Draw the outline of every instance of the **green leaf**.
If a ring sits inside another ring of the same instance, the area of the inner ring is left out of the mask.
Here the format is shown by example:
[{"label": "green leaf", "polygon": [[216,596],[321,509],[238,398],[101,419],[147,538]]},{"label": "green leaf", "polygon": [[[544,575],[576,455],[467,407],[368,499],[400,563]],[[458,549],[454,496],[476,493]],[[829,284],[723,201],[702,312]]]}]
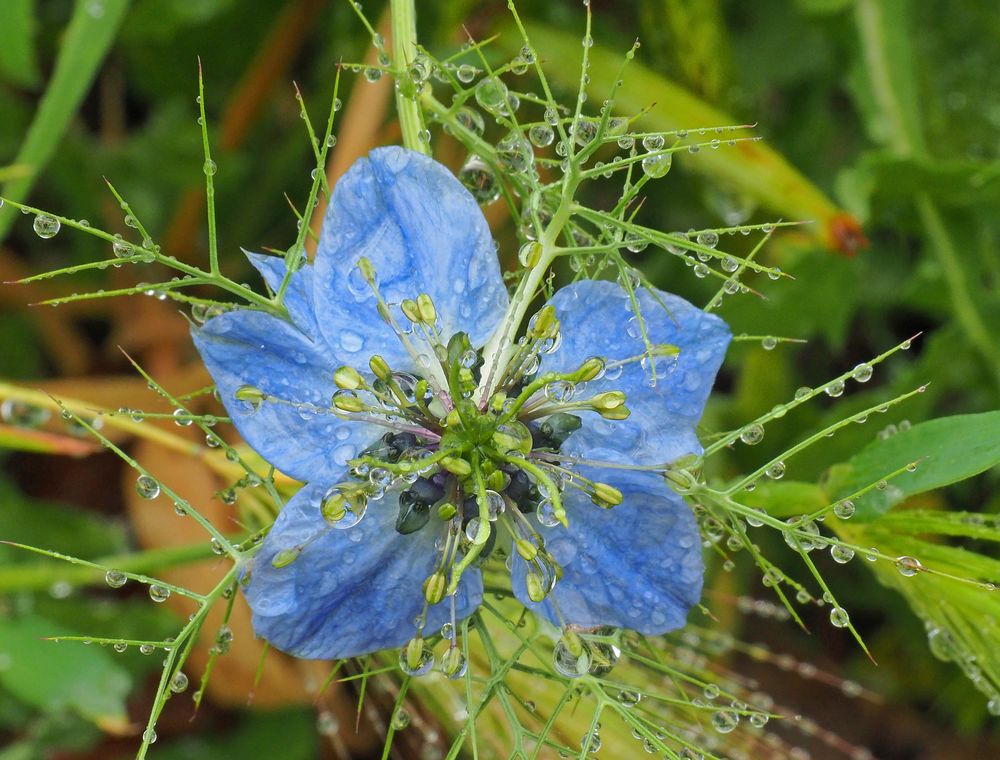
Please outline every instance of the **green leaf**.
[{"label": "green leaf", "polygon": [[27,616],[3,620],[0,624],[0,656],[6,667],[0,668],[0,684],[22,701],[48,712],[69,709],[86,719],[109,730],[123,730],[128,723],[125,701],[132,681],[126,672],[107,651],[98,647],[64,643],[57,644],[43,640],[46,636],[75,635],[73,631],[62,628],[41,616]]},{"label": "green leaf", "polygon": [[6,0],[0,4],[0,29],[4,29],[4,40],[0,48],[0,75],[20,86],[33,86],[37,83],[39,75],[34,42],[36,27],[34,15],[34,0]]},{"label": "green leaf", "polygon": [[[88,559],[122,552],[128,547],[123,527],[83,510],[59,504],[29,499],[8,482],[0,480],[0,503],[2,507],[2,527],[0,531],[0,540],[38,546]],[[14,557],[25,560],[32,559],[25,552],[6,546],[0,546],[0,557],[6,565]]]},{"label": "green leaf", "polygon": [[957,482],[981,473],[1000,463],[1000,411],[940,418],[916,425],[891,437],[873,442],[835,471],[827,488],[841,498],[883,479],[911,463],[918,462],[916,469],[893,477],[884,489],[875,488],[856,500],[857,511],[854,519],[859,522],[876,519],[908,497]]},{"label": "green leaf", "polygon": [[947,206],[964,206],[985,203],[996,203],[1000,198],[1000,162],[977,160],[934,160],[923,158],[903,158],[880,152],[865,154],[857,166],[861,181],[866,185],[874,198],[881,201],[912,202],[914,193],[923,192]]},{"label": "green leaf", "polygon": [[[94,13],[95,4],[78,1],[63,41],[54,72],[27,134],[13,163],[27,168],[25,175],[8,183],[3,188],[2,195],[14,201],[23,201],[30,192],[40,172],[51,158],[83,98],[90,88],[119,28],[122,19],[129,5],[129,0],[103,0],[100,14]],[[17,215],[12,206],[0,207],[0,241],[5,237]],[[9,44],[10,30],[4,28],[4,45]]]},{"label": "green leaf", "polygon": [[162,760],[242,760],[253,757],[279,757],[285,760],[310,760],[316,756],[316,730],[314,713],[300,709],[287,709],[279,711],[256,712],[249,718],[242,721],[232,730],[220,736],[204,737],[186,737],[158,751],[156,757]]},{"label": "green leaf", "polygon": [[788,517],[817,511],[827,506],[830,502],[824,490],[820,487],[811,483],[791,481],[761,481],[754,490],[740,495],[739,502],[762,509],[774,517]]}]

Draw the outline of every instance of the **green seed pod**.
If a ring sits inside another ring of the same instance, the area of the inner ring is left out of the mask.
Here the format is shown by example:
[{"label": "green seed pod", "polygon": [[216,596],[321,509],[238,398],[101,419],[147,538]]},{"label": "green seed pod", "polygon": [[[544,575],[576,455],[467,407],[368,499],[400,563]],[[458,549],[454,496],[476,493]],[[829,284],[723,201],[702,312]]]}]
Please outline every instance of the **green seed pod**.
[{"label": "green seed pod", "polygon": [[345,390],[355,390],[363,385],[363,379],[359,373],[351,367],[347,366],[342,366],[335,371],[334,376],[334,381],[338,388]]},{"label": "green seed pod", "polygon": [[593,491],[591,495],[591,499],[594,504],[603,508],[607,509],[622,503],[623,496],[620,490],[605,483],[598,482],[593,484]]},{"label": "green seed pod", "polygon": [[439,603],[444,597],[447,584],[445,576],[441,571],[434,573],[426,579],[423,585],[423,593],[425,598],[428,603],[433,605]]},{"label": "green seed pod", "polygon": [[534,602],[542,602],[547,594],[541,578],[537,573],[529,572],[526,576],[526,586],[529,599]]},{"label": "green seed pod", "polygon": [[425,324],[432,325],[436,322],[436,309],[432,300],[427,293],[418,295],[416,302],[420,317]]}]

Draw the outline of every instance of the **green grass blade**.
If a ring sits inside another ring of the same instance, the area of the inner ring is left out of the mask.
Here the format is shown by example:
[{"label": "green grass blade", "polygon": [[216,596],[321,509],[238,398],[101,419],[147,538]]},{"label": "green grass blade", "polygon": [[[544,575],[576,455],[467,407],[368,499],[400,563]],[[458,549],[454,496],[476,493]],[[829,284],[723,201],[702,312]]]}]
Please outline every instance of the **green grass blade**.
[{"label": "green grass blade", "polygon": [[[22,201],[28,196],[40,172],[52,157],[67,127],[89,89],[116,35],[123,17],[129,6],[129,0],[105,0],[100,14],[94,13],[94,4],[79,0],[76,5],[51,79],[23,143],[13,163],[25,167],[25,174],[5,185],[2,194],[13,201]],[[0,240],[5,238],[16,217],[13,207],[0,208]]]}]

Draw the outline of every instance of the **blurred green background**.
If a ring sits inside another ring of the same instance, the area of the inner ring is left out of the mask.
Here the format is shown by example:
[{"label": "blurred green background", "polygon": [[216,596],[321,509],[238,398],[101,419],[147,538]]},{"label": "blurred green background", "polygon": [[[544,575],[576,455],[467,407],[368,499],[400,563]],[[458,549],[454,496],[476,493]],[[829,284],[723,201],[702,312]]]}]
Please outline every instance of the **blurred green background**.
[{"label": "blurred green background", "polygon": [[[881,366],[865,389],[770,427],[764,444],[727,456],[721,474],[745,471],[821,424],[926,382],[928,391],[878,420],[854,427],[796,460],[791,477],[813,482],[892,424],[997,409],[1000,390],[1000,17],[994,3],[879,0],[591,0],[595,35],[592,105],[636,37],[643,43],[619,104],[653,108],[643,121],[649,129],[753,123],[771,152],[749,154],[732,148],[679,158],[667,178],[651,185],[637,221],[669,231],[788,219],[813,223],[776,234],[762,258],[796,277],[794,281],[758,284],[766,297],[728,298],[721,312],[737,333],[807,339],[768,351],[752,341],[733,346],[705,423],[711,430],[733,427],[921,331],[912,349]],[[371,57],[371,42],[348,4],[323,0],[4,0],[0,5],[0,181],[3,195],[116,232],[128,231],[101,177],[113,180],[166,252],[191,262],[205,258],[202,152],[195,101],[198,57],[205,68],[206,107],[219,170],[215,177],[220,247],[231,275],[247,268],[238,249],[286,248],[297,225],[283,195],[302,205],[314,163],[291,82],[295,81],[315,115],[326,112],[336,63]],[[865,685],[885,700],[879,705],[831,692],[800,669],[736,660],[728,665],[756,680],[780,702],[884,758],[983,758],[1000,756],[995,720],[958,668],[929,657],[925,628],[900,596],[878,584],[863,563],[838,566],[820,561],[880,664],[874,668],[849,638],[824,626],[825,611],[816,612],[812,637],[745,604],[718,622],[734,635]],[[22,571],[31,558],[0,545],[0,759],[129,757],[130,729],[148,707],[159,663],[143,656],[41,644],[38,637],[63,631],[125,635],[173,630],[174,616],[136,596],[77,588],[52,573],[39,580]],[[193,390],[202,376],[175,306],[144,298],[93,300],[51,309],[26,304],[76,291],[121,287],[158,276],[139,267],[0,289],[0,378],[110,407],[152,405],[118,347],[122,346],[159,377]],[[131,504],[131,477],[114,457],[68,439],[28,441],[7,409],[0,444],[0,537],[93,559],[163,545],[171,530]],[[275,676],[274,697],[245,707],[259,650],[240,652],[193,724],[189,707],[170,705],[154,758],[365,757],[373,745],[364,733],[346,747],[323,733],[301,683],[317,674],[290,664]],[[486,56],[505,60],[520,48],[503,1],[418,3],[420,40],[440,58],[459,49],[466,38],[502,33]],[[69,230],[43,242],[10,206],[0,209],[0,281],[106,257],[103,244]],[[331,179],[375,144],[398,140],[388,84],[346,75]],[[576,88],[584,13],[580,0],[523,0],[516,5],[556,87]],[[921,508],[1000,512],[996,471],[919,498]],[[703,304],[713,291],[672,259],[649,248],[634,261],[656,284]],[[749,564],[716,580],[715,594],[769,598]],[[436,155],[457,169],[465,155],[447,136],[434,132]],[[514,238],[502,209],[486,210],[509,257]],[[323,713],[353,724],[350,708],[333,696]],[[806,736],[814,758],[846,756]],[[383,4],[368,0],[364,11],[377,25]]]}]

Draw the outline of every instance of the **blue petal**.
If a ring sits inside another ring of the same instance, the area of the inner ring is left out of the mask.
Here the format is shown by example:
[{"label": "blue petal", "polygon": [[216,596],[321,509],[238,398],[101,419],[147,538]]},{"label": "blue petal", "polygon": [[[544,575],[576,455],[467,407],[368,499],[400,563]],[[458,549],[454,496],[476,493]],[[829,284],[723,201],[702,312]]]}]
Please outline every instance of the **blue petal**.
[{"label": "blue petal", "polygon": [[[631,416],[623,421],[607,421],[590,412],[584,415],[583,427],[571,436],[561,449],[566,454],[591,458],[599,448],[605,461],[646,464],[663,463],[702,450],[695,431],[732,334],[722,320],[697,308],[680,297],[657,290],[656,295],[667,306],[667,311],[645,287],[635,292],[648,336],[652,344],[671,344],[680,348],[680,356],[656,358],[656,386],[650,386],[652,374],[638,360],[624,365],[619,374],[611,369],[604,378],[588,383],[584,397],[611,390],[625,391]],[[646,351],[639,325],[625,290],[614,282],[583,280],[558,290],[552,300],[561,323],[562,344],[554,354],[543,356],[541,371],[573,371],[587,358],[596,355],[611,361],[641,355]]]},{"label": "blue petal", "polygon": [[455,331],[466,330],[475,346],[484,343],[498,325],[508,301],[491,235],[485,218],[472,196],[444,166],[421,154],[394,146],[373,150],[368,158],[359,159],[335,186],[327,213],[315,262],[314,299],[320,326],[332,348],[365,359],[373,353],[380,353],[393,365],[403,368],[413,365],[394,334],[378,315],[375,298],[355,264],[361,256],[367,257],[374,267],[383,299],[392,305],[426,292],[433,298],[445,342]]},{"label": "blue petal", "polygon": [[[424,611],[423,582],[433,571],[437,555],[433,545],[441,523],[434,516],[430,525],[413,534],[401,535],[393,528],[398,510],[398,495],[391,493],[369,506],[367,514],[357,526],[343,531],[327,527],[318,508],[326,488],[315,483],[303,487],[283,509],[251,565],[249,583],[244,593],[252,609],[254,630],[278,649],[307,659],[338,659],[401,646],[416,634],[414,619]],[[479,571],[471,568],[464,574],[455,597],[457,618],[464,618],[475,610],[482,600],[482,580]],[[446,600],[428,609],[425,631],[436,632],[450,619],[450,603]],[[277,553],[300,545],[317,535],[291,564],[277,569],[271,562]]]},{"label": "blue petal", "polygon": [[[293,273],[285,292],[283,303],[294,323],[311,338],[315,340],[319,333],[312,299],[313,295],[313,269],[309,263]],[[249,261],[261,274],[271,291],[275,293],[279,292],[286,270],[284,259],[276,256],[244,251]]]},{"label": "blue petal", "polygon": [[382,429],[360,422],[342,420],[325,411],[312,412],[276,401],[266,401],[255,411],[235,398],[234,393],[243,384],[254,386],[276,399],[313,405],[326,411],[336,388],[332,381],[333,372],[340,364],[324,344],[314,342],[288,322],[259,311],[237,310],[212,318],[192,333],[195,344],[216,384],[223,404],[244,440],[265,459],[283,472],[301,481],[336,482],[347,461],[377,438]]},{"label": "blue petal", "polygon": [[530,602],[525,589],[526,563],[515,553],[511,580],[516,595],[525,605],[538,611],[555,624],[625,627],[648,635],[658,635],[683,626],[689,609],[700,600],[704,573],[699,530],[690,508],[657,475],[608,469],[587,471],[587,476],[610,484],[623,491],[623,503],[607,511],[591,503],[588,496],[572,488],[563,493],[570,527],[538,528],[554,558],[562,565],[565,574],[542,604]]}]

